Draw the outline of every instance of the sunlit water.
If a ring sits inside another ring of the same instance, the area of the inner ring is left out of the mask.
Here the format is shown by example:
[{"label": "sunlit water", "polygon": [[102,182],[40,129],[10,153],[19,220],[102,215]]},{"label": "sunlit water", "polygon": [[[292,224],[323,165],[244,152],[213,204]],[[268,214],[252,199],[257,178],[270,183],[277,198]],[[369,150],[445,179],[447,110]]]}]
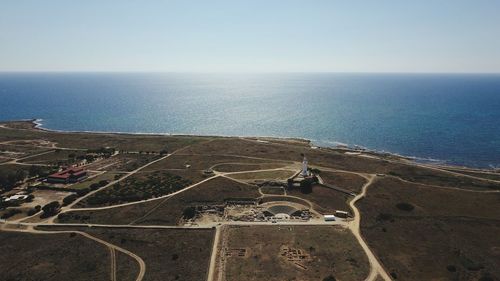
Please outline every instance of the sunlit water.
[{"label": "sunlit water", "polygon": [[342,143],[422,158],[439,160],[447,163],[481,167],[500,166],[500,75],[441,75],[371,74],[104,74],[100,73],[58,74],[16,74],[2,73],[0,77],[0,120],[41,118],[45,128],[64,130],[104,131],[217,135],[269,136],[308,138],[320,145],[332,145]]}]

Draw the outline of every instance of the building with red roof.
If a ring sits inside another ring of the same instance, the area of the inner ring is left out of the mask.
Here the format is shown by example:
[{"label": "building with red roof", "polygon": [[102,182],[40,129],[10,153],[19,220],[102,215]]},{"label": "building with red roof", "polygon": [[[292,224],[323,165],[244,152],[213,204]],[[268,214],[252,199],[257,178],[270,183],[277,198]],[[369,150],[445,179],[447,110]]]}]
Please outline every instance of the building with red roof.
[{"label": "building with red roof", "polygon": [[73,183],[78,182],[83,180],[88,177],[87,171],[84,170],[80,168],[69,168],[62,171],[53,174],[48,176],[47,178],[47,182],[52,183]]}]

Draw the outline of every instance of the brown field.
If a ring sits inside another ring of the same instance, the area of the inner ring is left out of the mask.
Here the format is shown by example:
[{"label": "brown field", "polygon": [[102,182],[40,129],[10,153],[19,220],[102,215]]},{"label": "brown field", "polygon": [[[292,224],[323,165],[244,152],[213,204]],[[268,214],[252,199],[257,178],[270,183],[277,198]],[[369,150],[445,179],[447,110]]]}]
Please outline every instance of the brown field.
[{"label": "brown field", "polygon": [[55,150],[52,152],[28,158],[22,161],[23,163],[34,164],[60,165],[67,165],[75,163],[77,160],[68,156],[73,155],[76,157],[85,155],[87,151],[77,150]]},{"label": "brown field", "polygon": [[[203,170],[211,168],[216,165],[224,163],[231,163],[254,164],[263,164],[264,160],[244,158],[234,156],[214,155],[187,155],[184,151],[179,154],[175,154],[165,159],[151,165],[146,168],[146,170],[178,169],[186,169],[186,165],[190,165],[189,169],[196,170]],[[210,143],[206,144],[198,144],[201,146],[209,145]]]},{"label": "brown field", "polygon": [[[394,280],[500,280],[500,195],[491,191],[500,190],[500,174],[449,167],[430,168],[412,164],[401,157],[364,152],[368,157],[348,154],[342,149],[309,148],[307,141],[266,138],[243,138],[50,132],[32,129],[30,122],[15,122],[6,124],[16,129],[0,128],[0,142],[10,142],[0,145],[0,162],[7,161],[5,148],[13,148],[8,157],[17,158],[47,150],[53,145],[70,149],[24,159],[24,163],[69,164],[69,154],[79,155],[86,152],[77,150],[112,147],[125,153],[87,165],[88,169],[108,171],[105,175],[71,186],[85,188],[97,180],[114,178],[115,171],[131,171],[153,160],[164,150],[175,154],[138,172],[111,188],[107,188],[82,201],[80,208],[96,197],[103,199],[92,206],[99,206],[134,201],[161,196],[206,179],[202,170],[211,169],[227,173],[263,169],[287,168],[301,163],[303,152],[307,157],[310,165],[321,170],[320,176],[327,184],[359,193],[366,180],[352,173],[327,171],[333,169],[372,174],[383,174],[370,186],[366,197],[359,202],[362,234]],[[228,256],[226,271],[228,280],[322,280],[330,274],[340,280],[362,280],[367,274],[367,262],[349,232],[330,226],[287,226],[278,225],[230,228],[228,242],[236,254],[240,246],[247,250],[243,257]],[[292,175],[293,171],[277,170],[227,175],[236,180],[220,176],[173,196],[120,207],[90,211],[77,210],[61,214],[57,222],[104,224],[163,225],[183,225],[182,214],[187,207],[222,204],[229,199],[260,199],[260,202],[287,200],[313,206],[320,213],[329,214],[337,210],[351,211],[347,203],[353,197],[317,184],[308,195],[295,188],[286,192],[290,197],[263,186],[261,192],[269,194],[261,199],[258,187],[237,181],[285,179]],[[33,280],[33,275],[43,281],[53,275],[59,280],[67,279],[72,270],[84,280],[109,279],[109,254],[105,248],[79,236],[17,234],[24,239],[0,236],[0,251],[7,254],[0,258],[0,274],[7,273],[8,280]],[[93,228],[86,230],[124,247],[131,247],[152,264],[147,280],[205,280],[213,230],[202,230],[211,234],[154,229],[142,230]],[[132,280],[138,269],[137,262],[117,252],[119,280]],[[13,218],[23,217],[29,208],[62,197],[54,190],[36,190],[34,201],[19,207],[24,213]],[[284,246],[305,251],[307,257],[300,266],[274,253]],[[29,171],[30,165],[2,164],[0,172]],[[60,250],[67,246],[71,258],[60,262]],[[32,267],[31,250],[39,263]],[[187,182],[173,187],[178,177]],[[7,191],[4,195],[12,194],[25,185],[19,185],[15,190]],[[205,244],[189,240],[192,234]],[[52,265],[64,265],[64,270]],[[37,223],[38,217],[29,220]],[[8,249],[11,239],[14,246]],[[12,254],[13,249],[21,253]],[[81,243],[86,249],[79,248]]]},{"label": "brown field", "polygon": [[87,179],[81,182],[70,185],[68,188],[75,189],[81,189],[90,188],[90,184],[91,185],[95,183],[99,183],[101,181],[105,180],[109,182],[113,181],[114,180],[116,175],[121,175],[118,173],[110,172],[106,172],[104,173]]},{"label": "brown field", "polygon": [[246,164],[236,163],[232,163],[230,164],[219,164],[215,166],[213,166],[213,169],[220,172],[237,172],[244,171],[257,170],[268,169],[283,168],[287,166],[289,164],[283,163],[274,163]]},{"label": "brown field", "polygon": [[47,148],[42,148],[33,146],[25,145],[1,144],[0,144],[0,156],[8,158],[15,159],[29,156],[30,155],[36,154],[44,152],[51,150]]},{"label": "brown field", "polygon": [[254,172],[242,173],[227,175],[230,177],[239,180],[247,181],[262,180],[285,180],[289,178],[295,174],[295,171],[283,170],[274,170],[270,171],[262,171]]},{"label": "brown field", "polygon": [[177,175],[172,174],[167,171],[154,171],[156,172],[137,173],[121,181],[103,189],[79,202],[78,207],[99,206],[105,206],[143,200],[158,197],[172,193],[190,185],[192,182]]},{"label": "brown field", "polygon": [[150,154],[128,153],[122,153],[115,156],[105,159],[103,159],[86,166],[87,169],[95,170],[118,171],[132,171],[160,157],[160,154]]},{"label": "brown field", "polygon": [[[211,142],[192,145],[184,150],[182,154],[201,154],[209,156],[218,154],[250,157],[266,159],[268,161],[293,161],[299,163],[302,161],[302,152],[306,155],[310,164],[320,168],[325,167],[367,173],[385,173],[394,168],[408,165],[390,162],[384,159],[369,158],[349,155],[344,154],[344,151],[329,149],[314,149],[303,145],[291,143],[261,143],[254,141],[242,139],[226,138],[218,138]],[[386,159],[392,159],[395,157],[387,156]]]},{"label": "brown field", "polygon": [[240,198],[259,198],[258,187],[239,183],[223,177],[219,177],[208,181],[175,196],[143,203],[134,204],[129,206],[93,211],[77,211],[66,213],[58,218],[58,222],[64,222],[77,223],[84,222],[100,224],[128,224],[132,222],[135,224],[154,225],[152,224],[165,225],[176,225],[181,217],[184,209],[190,206],[204,204],[223,204],[225,199]]},{"label": "brown field", "polygon": [[409,181],[414,182],[431,185],[443,186],[470,189],[477,189],[481,190],[490,189],[500,190],[500,183],[494,183],[487,181],[448,173],[414,166],[407,165],[392,169],[387,173],[390,175],[399,177]]},{"label": "brown field", "polygon": [[110,262],[109,251],[106,247],[91,240],[78,235],[71,236],[70,234],[31,234],[15,232],[7,232],[1,231],[0,236],[0,275],[2,280],[10,281],[33,280],[109,280],[110,272]]},{"label": "brown field", "polygon": [[[128,151],[153,151],[158,152],[166,148],[170,153],[185,146],[211,139],[204,137],[180,136],[156,135],[144,135],[124,134],[102,133],[84,133],[54,132],[34,129],[28,130],[16,130],[0,128],[0,141],[23,140],[41,139],[51,141],[57,143],[57,147],[78,148],[95,149],[103,147],[113,147],[119,150]],[[5,122],[1,124],[18,128],[32,128],[31,122],[21,122],[7,123]]]},{"label": "brown field", "polygon": [[346,194],[342,192],[318,185],[314,185],[311,193],[303,193],[297,189],[293,189],[287,190],[287,195],[296,196],[308,200],[314,204],[314,209],[322,214],[332,214],[336,210],[349,211],[350,213],[351,210],[347,202],[353,198],[353,197]]},{"label": "brown field", "polygon": [[137,276],[139,272],[139,265],[136,260],[125,254],[121,252],[117,251],[115,251],[116,265],[117,263],[116,274],[117,278],[115,279],[122,281],[122,280],[127,281],[135,281]]},{"label": "brown field", "polygon": [[6,126],[8,128],[26,130],[35,128],[35,124],[33,122],[29,121],[8,121],[6,122],[2,122],[1,124]]},{"label": "brown field", "polygon": [[320,176],[325,183],[345,189],[349,190],[356,193],[360,193],[362,186],[366,183],[366,179],[362,177],[355,174],[345,173],[341,172],[337,172],[321,171]]},{"label": "brown field", "polygon": [[261,192],[265,194],[278,195],[284,195],[284,189],[281,187],[268,186],[264,186],[260,188]]},{"label": "brown field", "polygon": [[472,171],[456,170],[450,169],[446,169],[453,172],[460,173],[476,177],[493,180],[498,181],[500,181],[500,172],[488,172]]},{"label": "brown field", "polygon": [[485,193],[443,189],[404,182],[391,178],[383,178],[370,187],[367,196],[359,205],[362,216],[361,224],[362,232],[368,243],[388,270],[400,280],[477,280],[482,277],[489,276],[493,278],[483,280],[499,280],[500,271],[497,265],[500,264],[500,222],[500,193]]},{"label": "brown field", "polygon": [[[362,249],[349,231],[341,227],[323,226],[254,226],[240,227],[232,226],[225,229],[227,237],[226,252],[233,253],[235,249],[246,249],[245,256],[231,255],[225,254],[225,276],[227,281],[239,281],[262,280],[276,281],[287,280],[322,280],[329,276],[334,276],[337,280],[354,281],[362,280],[368,275],[369,265]],[[297,261],[298,265],[280,254],[284,247],[300,250],[308,257],[301,261]]]},{"label": "brown field", "polygon": [[12,164],[3,164],[1,165],[0,166],[0,173],[2,173],[2,172],[6,174],[15,173],[19,171],[22,171],[28,174],[30,167],[30,165]]},{"label": "brown field", "polygon": [[[122,228],[110,228],[94,227],[90,228],[74,227],[44,227],[40,229],[51,229],[77,230],[86,232],[96,237],[132,252],[142,258],[146,265],[146,271],[143,281],[147,281],[166,280],[170,281],[179,280],[189,281],[194,280],[206,280],[214,235],[214,229],[144,229]],[[128,275],[137,276],[132,274],[128,273]]]}]

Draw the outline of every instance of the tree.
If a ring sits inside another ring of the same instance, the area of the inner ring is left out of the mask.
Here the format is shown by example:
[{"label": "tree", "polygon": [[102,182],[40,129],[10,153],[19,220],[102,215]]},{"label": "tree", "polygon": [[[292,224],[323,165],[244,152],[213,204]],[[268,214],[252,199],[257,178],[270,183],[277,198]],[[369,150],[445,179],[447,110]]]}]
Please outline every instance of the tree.
[{"label": "tree", "polygon": [[336,281],[336,278],[334,276],[330,275],[329,276],[324,278],[323,281]]},{"label": "tree", "polygon": [[47,217],[52,216],[58,213],[60,209],[60,204],[58,201],[54,201],[50,203],[49,203],[42,207],[42,211],[43,211],[42,217],[46,218]]},{"label": "tree", "polygon": [[31,209],[27,212],[28,216],[31,216],[39,212],[41,208],[41,207],[42,206],[39,205],[35,206],[35,207]]},{"label": "tree", "polygon": [[70,204],[75,201],[78,197],[78,195],[76,194],[72,194],[67,196],[63,199],[63,206],[69,205]]},{"label": "tree", "polygon": [[99,186],[101,186],[101,187],[106,185],[110,182],[106,180],[102,180],[100,181],[99,182]]},{"label": "tree", "polygon": [[41,175],[42,170],[39,166],[31,165],[28,173],[30,177],[34,177],[39,175],[40,173]]},{"label": "tree", "polygon": [[29,194],[25,200],[27,202],[32,202],[35,196],[31,194]]},{"label": "tree", "polygon": [[183,212],[183,217],[186,219],[191,219],[195,217],[196,213],[196,211],[194,207],[186,207]]}]

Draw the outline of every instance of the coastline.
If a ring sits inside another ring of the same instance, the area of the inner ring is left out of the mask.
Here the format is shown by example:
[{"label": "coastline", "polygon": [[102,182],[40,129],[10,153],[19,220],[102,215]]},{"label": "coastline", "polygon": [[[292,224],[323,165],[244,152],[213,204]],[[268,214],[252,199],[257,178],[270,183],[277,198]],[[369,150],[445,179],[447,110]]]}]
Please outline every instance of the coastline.
[{"label": "coastline", "polygon": [[102,131],[86,131],[60,130],[47,128],[43,126],[43,119],[39,118],[34,119],[0,120],[5,123],[12,122],[27,122],[31,124],[31,129],[47,132],[56,133],[92,134],[99,134],[149,136],[166,136],[207,137],[230,138],[246,138],[258,140],[276,140],[281,141],[296,142],[304,144],[311,148],[345,152],[364,154],[369,157],[370,155],[381,159],[395,158],[401,161],[407,161],[409,164],[443,168],[444,169],[464,169],[472,171],[497,172],[499,168],[490,167],[488,168],[449,164],[447,160],[443,160],[402,155],[397,153],[376,150],[357,145],[350,145],[338,142],[332,142],[338,144],[334,146],[322,146],[315,144],[314,140],[297,137],[258,136],[226,135],[204,135],[196,134],[174,133],[158,133],[136,132],[124,132]]}]

